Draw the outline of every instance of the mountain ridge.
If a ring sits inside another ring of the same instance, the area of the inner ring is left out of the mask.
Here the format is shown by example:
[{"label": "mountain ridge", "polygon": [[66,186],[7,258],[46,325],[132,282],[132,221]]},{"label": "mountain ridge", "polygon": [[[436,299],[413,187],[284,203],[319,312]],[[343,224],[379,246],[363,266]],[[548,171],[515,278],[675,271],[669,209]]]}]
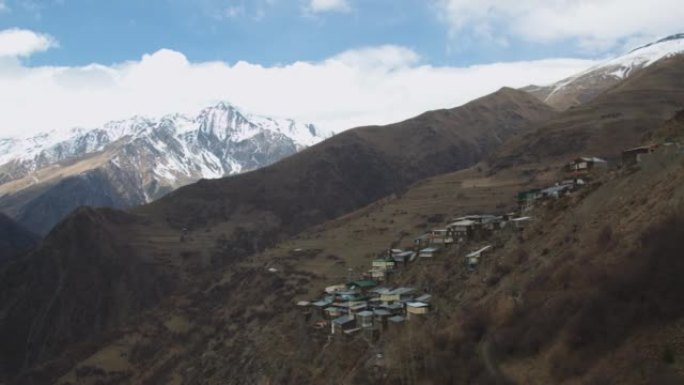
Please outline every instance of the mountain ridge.
[{"label": "mountain ridge", "polygon": [[566,110],[570,108],[587,102],[621,81],[662,60],[674,56],[684,54],[684,33],[669,36],[636,48],[623,55],[604,61],[580,73],[546,86],[531,85],[522,89],[531,93],[546,103],[559,110]]},{"label": "mountain ridge", "polygon": [[[508,138],[536,121],[548,119],[555,112],[532,96],[521,91],[504,90],[460,107],[423,114],[414,119],[383,127],[363,127],[346,131],[268,167],[218,180],[204,180],[181,188],[150,204],[124,212],[106,209],[80,209],[61,222],[48,236],[41,247],[19,263],[12,264],[3,274],[13,279],[0,280],[5,297],[0,302],[0,312],[9,315],[0,326],[0,335],[14,336],[0,353],[15,363],[4,369],[7,375],[53,358],[67,346],[98,336],[105,331],[122,325],[124,318],[108,323],[97,323],[97,314],[86,310],[99,303],[108,314],[135,314],[174,291],[196,289],[197,279],[205,283],[243,259],[307,227],[336,217],[400,190],[425,177],[470,166],[478,162]],[[81,271],[87,266],[88,279],[79,278],[77,273],[57,276],[46,267],[57,261],[64,263],[60,270]],[[89,295],[70,291],[82,287],[81,280],[89,281],[95,276],[102,293]],[[62,330],[60,339],[52,333],[51,324],[83,326]],[[126,299],[142,290],[157,294],[151,297]],[[39,314],[48,314],[40,324],[27,322]],[[54,297],[47,296],[58,284],[65,288]],[[51,276],[43,283],[35,283],[42,271]],[[138,272],[128,267],[139,265],[152,269]],[[162,286],[147,287],[141,283],[156,281]],[[27,365],[16,368],[17,359]],[[27,346],[27,335],[35,336]],[[79,232],[86,234],[86,239],[80,239]]]},{"label": "mountain ridge", "polygon": [[[329,135],[310,124],[301,124],[289,119],[276,119],[245,114],[230,104],[224,102],[204,109],[195,117],[174,114],[155,119],[139,117],[107,123],[101,127],[89,130],[75,129],[36,135],[26,139],[0,139],[0,209],[35,232],[44,234],[73,209],[84,204],[125,208],[150,202],[179,187],[200,179],[217,178],[263,167],[324,139]],[[107,192],[107,195],[93,195],[59,196],[61,185],[74,183],[83,185],[86,190]],[[46,212],[47,220],[31,213],[30,207],[35,205],[34,199],[45,201],[56,198],[63,203]]]}]

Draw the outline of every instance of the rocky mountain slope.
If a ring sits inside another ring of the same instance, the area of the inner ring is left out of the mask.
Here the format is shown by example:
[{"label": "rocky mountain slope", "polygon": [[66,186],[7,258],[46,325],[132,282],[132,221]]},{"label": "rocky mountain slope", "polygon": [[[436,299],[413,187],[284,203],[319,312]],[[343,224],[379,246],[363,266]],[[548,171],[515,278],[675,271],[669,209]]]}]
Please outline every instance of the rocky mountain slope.
[{"label": "rocky mountain slope", "polygon": [[[21,261],[8,266],[2,274],[0,313],[5,315],[0,326],[0,334],[10,342],[2,345],[3,375],[13,375],[48,362],[67,347],[73,347],[77,357],[91,350],[93,341],[98,341],[135,314],[173,292],[194,292],[246,257],[309,226],[337,217],[387,195],[400,191],[419,179],[473,165],[521,130],[553,115],[550,108],[526,93],[510,89],[504,90],[454,109],[429,112],[407,121],[383,127],[365,127],[347,131],[266,168],[219,180],[205,180],[179,189],[151,204],[125,213],[109,210],[84,209],[74,213],[55,228],[40,248]],[[99,290],[83,290],[91,284]],[[62,357],[69,362],[70,353]]]},{"label": "rocky mountain slope", "polygon": [[[607,174],[579,193],[541,206],[531,212],[535,223],[522,233],[508,232],[492,240],[496,248],[476,273],[468,272],[461,262],[464,254],[481,245],[477,243],[456,247],[432,261],[418,261],[397,275],[391,285],[407,285],[432,292],[434,310],[422,323],[413,321],[371,343],[361,338],[327,340],[327,332],[311,328],[294,304],[299,299],[310,299],[331,283],[343,282],[350,269],[368,268],[369,260],[392,244],[409,247],[414,236],[462,213],[506,211],[514,202],[515,192],[564,178],[562,158],[492,170],[486,164],[422,180],[400,194],[389,196],[349,214],[307,229],[263,252],[234,262],[218,276],[166,300],[161,305],[90,346],[71,347],[59,358],[36,368],[19,383],[51,383],[59,376],[58,384],[197,383],[360,384],[600,384],[680,384],[684,373],[679,362],[684,353],[680,277],[681,215],[683,190],[682,153],[673,145],[638,167]],[[683,113],[679,112],[663,126],[652,126],[649,133],[684,141]],[[209,237],[205,231],[189,232],[185,244],[203,247]]]},{"label": "rocky mountain slope", "polygon": [[329,136],[312,125],[248,115],[224,103],[203,110],[196,118],[173,114],[157,120],[137,117],[128,120],[109,123],[100,128],[90,130],[76,129],[65,132],[51,132],[24,139],[0,139],[0,210],[35,232],[45,234],[55,224],[75,208],[84,205],[124,208],[150,202],[179,187],[203,178],[218,178],[260,168],[292,154]]},{"label": "rocky mountain slope", "polygon": [[[462,251],[408,271],[397,284],[412,284],[435,293],[435,315],[424,324],[413,324],[395,338],[371,346],[363,339],[329,341],[307,328],[292,303],[338,280],[392,243],[410,244],[412,235],[452,216],[479,210],[506,210],[514,203],[515,191],[558,180],[560,167],[577,154],[614,155],[623,147],[638,145],[684,108],[684,58],[673,58],[655,64],[580,108],[557,114],[531,96],[508,88],[456,109],[431,112],[388,127],[366,127],[348,131],[264,169],[224,179],[200,182],[177,190],[152,204],[128,211],[81,209],[59,225],[36,251],[0,272],[0,333],[3,376],[21,384],[226,383],[404,383],[605,383],[618,374],[623,383],[660,383],[653,373],[674,374],[681,344],[658,334],[661,326],[680,331],[679,286],[665,274],[669,265],[677,278],[681,265],[667,250],[678,250],[681,236],[663,231],[682,227],[663,219],[681,207],[681,155],[677,148],[636,171],[611,174],[583,193],[532,214],[538,221],[529,231],[498,240],[496,259],[478,274],[468,275],[461,265]],[[624,374],[603,370],[622,367],[619,359],[635,352]],[[379,352],[386,357],[383,370],[373,366]]]},{"label": "rocky mountain slope", "polygon": [[653,130],[684,107],[684,55],[679,55],[668,59],[661,60],[606,91],[585,104],[564,112],[537,128],[515,138],[504,145],[490,160],[495,168],[506,167],[514,164],[539,163],[568,159],[573,156],[596,156],[612,159],[619,158],[621,151],[642,143]]},{"label": "rocky mountain slope", "polygon": [[[391,286],[411,286],[433,293],[433,311],[426,320],[409,322],[399,331],[390,331],[371,344],[363,337],[327,340],[327,332],[313,329],[294,305],[298,300],[315,298],[326,286],[346,280],[349,270],[360,271],[390,245],[411,246],[412,237],[441,224],[452,217],[475,212],[505,212],[513,205],[516,191],[547,185],[567,177],[562,170],[564,159],[556,158],[493,170],[484,165],[423,180],[402,193],[375,202],[359,210],[311,228],[235,266],[202,295],[182,296],[135,327],[150,336],[131,342],[131,332],[118,335],[114,341],[76,366],[63,380],[104,378],[76,373],[95,368],[127,376],[127,372],[101,358],[113,352],[131,352],[123,366],[134,373],[125,380],[132,382],[153,378],[157,381],[257,383],[302,384],[462,384],[681,384],[684,376],[680,358],[684,355],[683,309],[679,301],[683,288],[678,279],[684,268],[678,252],[682,246],[681,222],[684,217],[682,151],[673,144],[639,166],[596,176],[595,184],[560,200],[546,202],[530,213],[535,223],[523,232],[508,232],[490,240],[496,249],[475,273],[466,271],[462,257],[483,244],[476,242],[452,250],[431,261],[419,261],[392,278]],[[681,109],[674,116],[646,129],[649,134],[684,141],[684,116]],[[131,353],[160,346],[177,353],[144,358]],[[681,62],[669,63],[682,70]],[[279,269],[271,274],[267,266]],[[173,330],[176,336],[163,337]]]},{"label": "rocky mountain slope", "polygon": [[601,63],[581,73],[547,86],[530,86],[525,89],[556,109],[563,110],[585,103],[601,93],[645,68],[661,60],[684,53],[684,34],[677,34],[637,48],[622,56]]},{"label": "rocky mountain slope", "polygon": [[0,213],[0,265],[8,261],[14,256],[26,251],[33,246],[36,245],[39,240],[37,236],[24,228],[5,215]]}]

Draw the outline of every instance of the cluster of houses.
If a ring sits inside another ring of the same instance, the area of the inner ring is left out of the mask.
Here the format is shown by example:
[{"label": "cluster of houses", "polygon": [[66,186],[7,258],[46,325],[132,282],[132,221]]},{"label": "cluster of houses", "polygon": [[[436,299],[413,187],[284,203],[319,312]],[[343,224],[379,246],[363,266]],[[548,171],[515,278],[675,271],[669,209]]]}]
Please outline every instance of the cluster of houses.
[{"label": "cluster of houses", "polygon": [[407,320],[423,317],[430,311],[431,295],[418,292],[415,288],[407,287],[399,287],[393,288],[380,285],[377,281],[370,279],[359,279],[346,284],[334,285],[326,288],[324,296],[315,302],[303,301],[298,302],[297,306],[301,308],[309,321],[313,321],[314,328],[325,329],[329,327],[330,333],[337,336],[346,335],[350,336],[362,332],[369,336],[375,336],[384,331],[402,324]]},{"label": "cluster of houses", "polygon": [[556,199],[580,188],[587,184],[593,173],[608,169],[608,162],[603,159],[595,157],[579,157],[568,163],[564,168],[567,176],[562,181],[558,182],[551,186],[523,191],[518,193],[517,199],[519,207],[522,212],[526,211],[533,207],[537,202],[549,199]]},{"label": "cluster of houses", "polygon": [[[484,241],[496,232],[505,228],[511,228],[517,230],[524,229],[530,222],[532,218],[528,216],[521,216],[515,213],[508,213],[503,215],[479,214],[453,218],[445,227],[434,229],[416,238],[414,242],[418,258],[433,258],[453,244],[463,243],[473,241]],[[491,250],[491,246],[485,246],[470,253],[465,256],[465,263],[471,270],[476,266],[482,254]]]},{"label": "cluster of houses", "polygon": [[[557,198],[578,189],[587,184],[596,170],[607,169],[607,161],[594,157],[580,157],[565,165],[566,178],[551,186],[519,192],[518,196],[519,212],[500,215],[484,214],[470,215],[454,218],[441,228],[436,228],[415,238],[413,250],[390,249],[381,256],[372,260],[370,270],[360,279],[325,288],[323,297],[315,301],[301,301],[296,304],[317,329],[328,329],[332,335],[351,335],[362,333],[374,336],[379,333],[411,319],[420,319],[431,311],[431,295],[419,292],[413,287],[391,287],[387,285],[391,276],[413,261],[434,258],[453,244],[486,240],[495,232],[505,228],[522,231],[533,219],[522,214],[541,200]],[[492,245],[484,245],[464,255],[464,263],[470,272],[476,270],[484,255],[492,251]],[[645,146],[623,151],[623,164],[639,163],[642,157],[655,151],[655,146]]]},{"label": "cluster of houses", "polygon": [[[608,169],[608,162],[603,159],[595,157],[579,157],[565,165],[566,179],[544,188],[537,188],[519,192],[517,198],[519,207],[521,212],[525,212],[535,205],[537,202],[549,199],[556,199],[562,196],[578,189],[587,184],[595,174]],[[622,167],[628,167],[641,163],[643,159],[658,150],[659,145],[655,144],[651,144],[628,149],[622,151],[621,162]]]}]

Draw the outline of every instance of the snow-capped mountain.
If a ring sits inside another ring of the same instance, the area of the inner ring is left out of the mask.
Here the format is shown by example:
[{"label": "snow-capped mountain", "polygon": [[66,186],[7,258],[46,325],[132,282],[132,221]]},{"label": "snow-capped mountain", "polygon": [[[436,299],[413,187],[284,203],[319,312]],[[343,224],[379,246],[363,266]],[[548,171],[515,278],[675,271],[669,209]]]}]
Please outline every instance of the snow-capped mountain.
[{"label": "snow-capped mountain", "polygon": [[[75,129],[49,132],[22,139],[9,138],[0,140],[0,209],[34,231],[45,232],[46,226],[29,212],[36,205],[43,210],[48,203],[37,205],[38,200],[50,198],[55,201],[48,206],[59,206],[60,214],[53,217],[58,220],[76,207],[85,204],[99,206],[125,207],[149,202],[174,189],[203,178],[218,178],[256,169],[268,165],[331,136],[310,124],[303,124],[287,119],[276,119],[246,114],[229,104],[221,103],[201,111],[197,116],[171,115],[156,119],[138,117],[108,123],[96,129]],[[57,187],[63,189],[67,183],[76,183],[80,188],[66,188],[73,197],[54,196]]]},{"label": "snow-capped mountain", "polygon": [[605,90],[645,68],[663,59],[684,53],[684,34],[676,34],[637,48],[624,55],[604,62],[590,68],[583,72],[548,86],[529,86],[524,89],[530,92],[548,104],[560,110],[564,110],[592,99]]}]

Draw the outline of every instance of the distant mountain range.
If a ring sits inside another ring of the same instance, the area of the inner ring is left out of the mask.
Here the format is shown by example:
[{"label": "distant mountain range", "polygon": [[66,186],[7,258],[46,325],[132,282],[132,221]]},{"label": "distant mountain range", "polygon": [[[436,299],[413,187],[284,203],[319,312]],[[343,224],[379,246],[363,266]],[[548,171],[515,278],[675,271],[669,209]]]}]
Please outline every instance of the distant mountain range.
[{"label": "distant mountain range", "polygon": [[585,103],[621,81],[636,74],[641,70],[663,59],[684,53],[684,34],[676,34],[635,49],[624,55],[604,62],[590,68],[583,72],[547,86],[529,86],[523,89],[531,93],[546,103],[557,109],[562,110]]},{"label": "distant mountain range", "polygon": [[[681,122],[673,121],[684,110],[684,56],[663,57],[578,106],[559,112],[526,92],[506,88],[456,108],[428,112],[396,124],[353,128],[274,164],[255,171],[181,187],[150,204],[126,210],[80,208],[59,223],[37,247],[0,270],[0,382],[9,384],[78,383],[250,383],[317,384],[344,377],[351,383],[456,383],[568,383],[583,375],[576,383],[602,383],[614,373],[593,377],[596,366],[614,359],[616,373],[626,371],[640,383],[648,374],[638,373],[644,361],[653,372],[672,370],[680,351],[672,344],[672,361],[659,351],[682,337],[678,325],[684,311],[677,295],[681,293],[681,221],[668,224],[676,238],[646,232],[647,226],[680,206],[683,175],[679,150],[673,146],[668,163],[648,165],[648,172],[629,170],[612,173],[583,192],[546,203],[533,212],[532,227],[492,239],[495,250],[477,273],[467,273],[460,260],[473,243],[451,248],[442,258],[420,262],[388,284],[399,285],[412,281],[441,298],[435,302],[437,316],[371,346],[361,336],[329,344],[305,323],[295,301],[340,279],[395,241],[405,241],[457,213],[481,212],[483,203],[502,212],[515,203],[515,192],[559,179],[562,165],[581,154],[618,158],[622,149],[642,144],[650,135],[682,131]],[[625,262],[638,259],[655,261],[621,270]],[[374,369],[379,345],[386,360]],[[507,372],[524,376],[508,382]],[[315,247],[329,239],[326,252]],[[67,195],[80,190],[74,184]],[[653,380],[647,383],[682,383]]]},{"label": "distant mountain range", "polygon": [[311,124],[302,124],[288,119],[275,119],[245,114],[230,104],[222,103],[205,109],[195,118],[177,114],[157,119],[137,117],[126,120],[107,123],[102,127],[88,130],[79,128],[66,131],[54,131],[23,139],[0,139],[0,211],[4,212],[34,232],[44,234],[72,210],[83,205],[123,208],[150,202],[179,187],[201,179],[218,178],[260,168],[297,152],[330,136]]},{"label": "distant mountain range", "polygon": [[[10,138],[0,139],[0,210],[31,231],[44,235],[57,223],[77,207],[85,205],[100,207],[124,208],[151,202],[171,191],[201,179],[214,179],[261,168],[332,136],[311,124],[304,124],[285,119],[275,119],[249,115],[225,102],[205,109],[193,117],[177,114],[155,119],[138,117],[108,123],[99,128],[53,131],[22,139]],[[576,75],[547,86],[530,86],[523,89],[552,107],[563,110],[586,103],[625,79],[661,60],[684,52],[684,33],[668,37],[638,48],[622,56],[602,63]]]}]

